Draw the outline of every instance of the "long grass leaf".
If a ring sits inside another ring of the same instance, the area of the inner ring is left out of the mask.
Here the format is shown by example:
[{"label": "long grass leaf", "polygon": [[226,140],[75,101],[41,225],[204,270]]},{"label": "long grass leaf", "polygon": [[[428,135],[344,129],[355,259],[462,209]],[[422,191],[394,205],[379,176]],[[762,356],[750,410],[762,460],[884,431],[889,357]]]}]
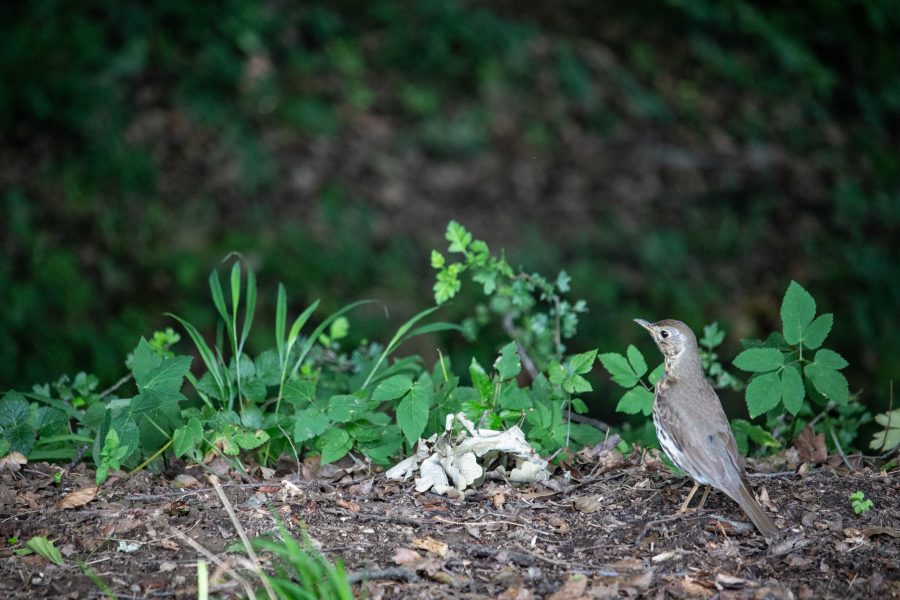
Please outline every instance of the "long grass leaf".
[{"label": "long grass leaf", "polygon": [[458,324],[446,322],[435,322],[418,327],[412,330],[399,341],[397,345],[398,347],[407,341],[417,336],[451,330],[458,331],[462,333],[464,332],[464,328]]},{"label": "long grass leaf", "polygon": [[207,369],[212,376],[224,401],[226,397],[225,390],[225,379],[216,360],[215,356],[198,331],[192,324],[172,313],[166,313],[166,315],[176,319],[188,333],[195,345]]},{"label": "long grass leaf", "polygon": [[312,333],[307,339],[293,368],[290,376],[293,377],[296,373],[309,352],[315,344],[320,336],[333,321],[344,314],[363,304],[371,303],[371,300],[360,300],[347,305],[332,314],[321,323]]},{"label": "long grass leaf", "polygon": [[442,307],[436,306],[419,312],[403,324],[397,331],[389,343],[379,357],[362,386],[362,390],[366,388],[383,362],[397,347],[405,334],[419,321]]},{"label": "long grass leaf", "polygon": [[317,299],[310,305],[295,319],[288,336],[288,355],[290,350],[296,341],[302,328],[310,317],[321,301]]},{"label": "long grass leaf", "polygon": [[227,323],[229,321],[227,309],[225,302],[222,288],[217,271],[213,270],[210,274],[209,279],[209,284],[214,304],[223,321]]},{"label": "long grass leaf", "polygon": [[287,306],[286,291],[284,285],[279,282],[278,287],[276,310],[275,334],[276,338],[276,345],[280,361],[280,366],[284,366],[286,359],[284,353],[286,320]]},{"label": "long grass leaf", "polygon": [[251,329],[254,318],[257,298],[257,290],[255,274],[252,269],[248,266],[247,271],[247,295],[245,307],[245,312],[239,349],[242,351],[247,338]]},{"label": "long grass leaf", "polygon": [[241,292],[240,281],[241,283],[241,270],[240,261],[236,260],[232,267],[230,278],[230,282],[232,303],[232,315],[231,319],[233,324],[233,332],[236,328],[237,320],[237,311],[240,300]]}]

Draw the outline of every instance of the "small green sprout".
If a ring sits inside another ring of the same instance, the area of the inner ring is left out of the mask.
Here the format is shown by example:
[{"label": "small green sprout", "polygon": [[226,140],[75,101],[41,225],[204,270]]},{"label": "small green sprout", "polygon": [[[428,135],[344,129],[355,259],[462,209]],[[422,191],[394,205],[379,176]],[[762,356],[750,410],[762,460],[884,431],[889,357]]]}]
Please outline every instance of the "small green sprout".
[{"label": "small green sprout", "polygon": [[858,515],[867,512],[873,508],[873,501],[865,498],[865,494],[860,490],[850,494],[850,499],[854,512]]}]

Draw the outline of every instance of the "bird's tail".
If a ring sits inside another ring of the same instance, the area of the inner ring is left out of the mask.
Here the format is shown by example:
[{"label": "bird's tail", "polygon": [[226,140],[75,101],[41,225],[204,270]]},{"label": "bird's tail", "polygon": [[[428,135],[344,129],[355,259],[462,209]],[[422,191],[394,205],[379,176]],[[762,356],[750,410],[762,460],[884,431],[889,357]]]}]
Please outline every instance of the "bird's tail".
[{"label": "bird's tail", "polygon": [[741,481],[741,485],[737,486],[736,494],[732,497],[741,507],[762,535],[768,540],[772,540],[779,532],[778,528],[757,501],[749,487]]}]

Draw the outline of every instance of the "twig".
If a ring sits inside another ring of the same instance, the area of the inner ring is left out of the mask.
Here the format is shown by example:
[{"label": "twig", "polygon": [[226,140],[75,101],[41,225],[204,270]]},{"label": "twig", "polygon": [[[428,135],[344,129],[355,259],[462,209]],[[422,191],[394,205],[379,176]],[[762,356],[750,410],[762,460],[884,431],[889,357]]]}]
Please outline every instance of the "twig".
[{"label": "twig", "polygon": [[105,390],[100,393],[99,397],[100,401],[129,381],[134,376],[130,373],[121,378],[114,384]]},{"label": "twig", "polygon": [[[199,553],[218,566],[224,566],[225,564],[222,560],[197,542],[176,528],[170,527],[170,531],[184,543],[192,547]],[[238,582],[244,589],[247,595],[250,600],[256,600],[256,596],[252,588],[247,581],[233,570],[229,570],[228,574]]]},{"label": "twig", "polygon": [[840,444],[833,427],[829,427],[829,430],[836,448],[844,463],[850,471],[855,471],[854,467],[850,463]]},{"label": "twig", "polygon": [[64,471],[70,471],[82,460],[90,446],[87,444],[85,444],[80,447],[71,461],[65,466]]},{"label": "twig", "polygon": [[395,567],[369,571],[358,571],[347,574],[346,579],[350,584],[354,584],[366,581],[378,579],[389,579],[403,581],[410,583],[417,583],[420,579],[413,569],[406,567]]},{"label": "twig", "polygon": [[254,571],[261,581],[271,600],[275,600],[277,596],[272,588],[246,533],[236,515],[233,508],[216,476],[209,474],[208,479],[213,486],[244,546],[249,558]]}]

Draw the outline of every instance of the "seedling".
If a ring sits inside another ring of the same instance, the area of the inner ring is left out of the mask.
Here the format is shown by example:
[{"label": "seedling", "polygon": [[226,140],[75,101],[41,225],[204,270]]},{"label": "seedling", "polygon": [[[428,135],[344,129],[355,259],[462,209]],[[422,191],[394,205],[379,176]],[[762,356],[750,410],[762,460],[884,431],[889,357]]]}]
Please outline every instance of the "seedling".
[{"label": "seedling", "polygon": [[854,491],[850,496],[850,500],[854,511],[857,515],[868,512],[873,508],[873,501],[865,498],[865,494],[861,491]]}]

